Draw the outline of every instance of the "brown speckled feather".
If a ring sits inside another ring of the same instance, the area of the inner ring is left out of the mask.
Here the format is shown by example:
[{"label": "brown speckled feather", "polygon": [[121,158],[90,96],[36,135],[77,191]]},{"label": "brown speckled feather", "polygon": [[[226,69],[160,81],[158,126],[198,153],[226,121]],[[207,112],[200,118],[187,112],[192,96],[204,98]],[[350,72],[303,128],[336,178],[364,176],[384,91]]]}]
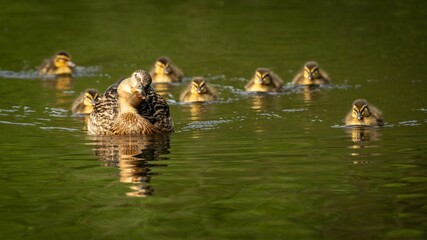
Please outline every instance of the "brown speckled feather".
[{"label": "brown speckled feather", "polygon": [[154,90],[148,83],[144,90],[146,97],[138,106],[138,114],[125,113],[119,115],[118,94],[117,90],[119,85],[124,79],[123,78],[108,88],[102,96],[98,98],[96,102],[88,123],[88,133],[92,135],[143,134],[164,133],[174,132],[173,122],[170,116],[169,107],[166,101],[158,94]]}]

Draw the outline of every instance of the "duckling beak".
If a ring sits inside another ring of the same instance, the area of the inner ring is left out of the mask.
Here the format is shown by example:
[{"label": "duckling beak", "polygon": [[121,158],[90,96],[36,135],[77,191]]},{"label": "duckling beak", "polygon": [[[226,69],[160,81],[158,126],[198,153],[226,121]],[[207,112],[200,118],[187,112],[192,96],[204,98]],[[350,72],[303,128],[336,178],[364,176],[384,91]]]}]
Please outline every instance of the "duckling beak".
[{"label": "duckling beak", "polygon": [[308,76],[309,81],[310,80],[313,80],[314,78],[312,74],[310,73]]},{"label": "duckling beak", "polygon": [[91,101],[91,105],[94,106],[95,106],[95,99],[92,99]]},{"label": "duckling beak", "polygon": [[256,78],[255,82],[258,84],[262,84],[263,82],[262,78]]},{"label": "duckling beak", "polygon": [[170,67],[166,67],[163,69],[164,73],[164,74],[168,75],[172,72],[171,71]]},{"label": "duckling beak", "polygon": [[363,118],[362,113],[358,112],[360,113],[357,113],[357,119],[360,120]]},{"label": "duckling beak", "polygon": [[72,68],[73,68],[77,66],[71,61],[69,61],[68,64],[68,66]]},{"label": "duckling beak", "polygon": [[197,88],[197,93],[200,94],[202,93],[202,90],[199,88]]}]

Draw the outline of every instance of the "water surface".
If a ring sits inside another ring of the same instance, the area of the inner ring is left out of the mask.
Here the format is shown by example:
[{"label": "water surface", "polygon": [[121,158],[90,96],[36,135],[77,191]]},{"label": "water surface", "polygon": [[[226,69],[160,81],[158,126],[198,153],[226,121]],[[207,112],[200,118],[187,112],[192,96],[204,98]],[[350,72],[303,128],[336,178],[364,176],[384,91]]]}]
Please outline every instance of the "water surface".
[{"label": "water surface", "polygon": [[[426,80],[422,64],[427,54],[425,1],[386,1],[388,2],[340,1],[313,1],[309,4],[299,1],[184,1],[176,4],[166,1],[102,1],[40,2],[32,1],[4,3],[0,11],[1,50],[0,67],[0,143],[2,153],[0,159],[0,235],[2,239],[88,238],[163,239],[389,239],[425,239],[427,230],[426,147],[427,117]],[[86,88],[96,88],[102,91],[117,80],[140,68],[149,69],[158,56],[168,56],[187,74],[183,83],[155,87],[169,101],[176,132],[167,136],[119,137],[103,138],[86,136],[83,118],[71,115],[70,107],[75,97]],[[314,90],[296,89],[286,84],[286,92],[275,94],[247,94],[242,89],[258,67],[269,67],[288,84],[307,60],[316,60],[331,76],[334,85]],[[342,120],[356,98],[365,98],[383,111],[386,123],[383,128],[345,128]],[[42,60],[60,50],[68,50],[79,67],[75,78],[40,79],[35,71]],[[178,102],[180,93],[194,76],[203,76],[219,90],[219,100],[208,104],[183,104]]]}]

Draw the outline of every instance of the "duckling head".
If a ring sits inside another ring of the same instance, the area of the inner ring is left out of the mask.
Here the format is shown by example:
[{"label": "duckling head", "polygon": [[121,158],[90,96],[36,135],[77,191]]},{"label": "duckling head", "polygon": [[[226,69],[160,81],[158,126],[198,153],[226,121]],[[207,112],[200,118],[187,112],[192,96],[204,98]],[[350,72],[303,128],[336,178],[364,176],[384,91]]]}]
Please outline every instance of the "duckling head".
[{"label": "duckling head", "polygon": [[119,102],[127,103],[131,106],[136,108],[145,98],[147,94],[147,92],[151,90],[151,85],[150,87],[152,81],[151,77],[147,71],[143,70],[137,70],[129,77],[123,80],[118,86],[117,90],[119,97]]},{"label": "duckling head", "polygon": [[206,94],[208,92],[208,88],[207,88],[205,80],[201,77],[196,77],[192,79],[191,86],[191,93],[196,94]]},{"label": "duckling head", "polygon": [[84,100],[84,105],[89,106],[93,106],[95,105],[95,101],[98,97],[98,91],[94,89],[88,89],[85,91]]},{"label": "duckling head", "polygon": [[165,75],[169,75],[171,72],[172,74],[172,69],[170,65],[171,63],[170,59],[166,57],[161,57],[157,59],[155,65],[155,72],[158,74]]},{"label": "duckling head", "polygon": [[320,77],[319,66],[316,61],[308,61],[310,62],[306,62],[304,66],[304,77],[307,79],[312,80],[316,79]]},{"label": "duckling head", "polygon": [[255,83],[261,85],[269,85],[272,83],[271,74],[270,76],[270,71],[266,68],[258,68],[255,73]]},{"label": "duckling head", "polygon": [[60,68],[68,67],[70,68],[74,68],[75,66],[75,65],[71,60],[71,56],[69,53],[65,52],[58,52],[55,56],[53,61],[55,66],[55,67]]},{"label": "duckling head", "polygon": [[363,99],[358,99],[353,102],[353,106],[352,115],[353,117],[358,119],[359,120],[363,120],[363,118],[368,117],[371,115],[368,105],[367,101]]}]

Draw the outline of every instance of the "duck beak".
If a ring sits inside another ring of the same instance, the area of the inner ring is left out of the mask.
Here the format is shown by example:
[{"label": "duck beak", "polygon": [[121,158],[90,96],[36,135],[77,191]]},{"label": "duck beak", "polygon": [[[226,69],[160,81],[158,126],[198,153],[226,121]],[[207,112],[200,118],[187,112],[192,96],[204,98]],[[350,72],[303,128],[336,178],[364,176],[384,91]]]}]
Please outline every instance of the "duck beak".
[{"label": "duck beak", "polygon": [[131,91],[134,93],[136,93],[139,98],[144,98],[146,97],[146,93],[143,91],[142,90],[142,89],[132,87]]},{"label": "duck beak", "polygon": [[258,84],[262,84],[263,83],[262,78],[256,78],[255,82]]},{"label": "duck beak", "polygon": [[312,74],[310,73],[308,76],[309,80],[313,80],[314,78]]},{"label": "duck beak", "polygon": [[357,113],[357,119],[360,120],[363,118],[362,113],[358,112],[360,113]]}]

